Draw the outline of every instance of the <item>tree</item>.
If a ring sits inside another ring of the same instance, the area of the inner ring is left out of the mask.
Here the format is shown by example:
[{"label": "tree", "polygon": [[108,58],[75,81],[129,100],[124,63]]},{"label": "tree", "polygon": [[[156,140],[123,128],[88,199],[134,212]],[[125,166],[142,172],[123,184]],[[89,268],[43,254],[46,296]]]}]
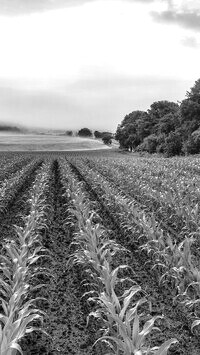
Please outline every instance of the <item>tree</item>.
[{"label": "tree", "polygon": [[95,138],[102,138],[102,132],[100,132],[96,130],[95,129],[94,134]]},{"label": "tree", "polygon": [[172,132],[175,132],[180,126],[180,106],[176,103],[164,100],[165,101],[158,101],[153,103],[148,111],[149,112],[141,111],[134,111],[125,117],[121,123],[117,128],[116,135],[116,140],[118,140],[122,148],[129,150],[137,149],[146,151],[150,153],[153,153],[157,151],[161,152],[164,150],[166,137]]},{"label": "tree", "polygon": [[200,79],[196,80],[194,86],[189,90],[191,91],[187,91],[186,96],[189,99],[196,102],[200,103]]},{"label": "tree", "polygon": [[118,124],[117,130],[115,135],[115,139],[120,142],[120,147],[131,151],[135,148],[142,142],[143,138],[149,134],[149,129],[150,127],[148,118],[149,118],[147,113],[143,111],[134,111],[128,115],[127,114],[119,126]]},{"label": "tree", "polygon": [[[151,133],[163,133],[165,132],[161,132],[160,125],[165,126],[167,126],[167,121],[169,120],[172,122],[173,119],[177,119],[178,118],[178,114],[180,109],[178,104],[176,103],[165,100],[161,101],[158,101],[153,103],[148,111],[149,117],[150,115],[151,127]],[[170,132],[170,127],[168,127],[168,132]],[[174,129],[172,125],[172,130]]]},{"label": "tree", "polygon": [[104,134],[106,135],[103,135],[102,140],[104,144],[108,145],[112,144],[112,135],[108,134]]},{"label": "tree", "polygon": [[186,93],[186,99],[184,99],[181,103],[180,109],[181,113],[181,120],[182,126],[185,132],[187,132],[188,137],[196,130],[200,127],[200,79],[198,79],[190,90],[190,91]]},{"label": "tree", "polygon": [[117,130],[115,136],[115,138],[118,142],[119,140],[120,148],[122,148],[128,150],[129,148],[127,141],[128,133],[125,129],[126,128],[123,128],[119,125],[118,124]]},{"label": "tree", "polygon": [[189,154],[196,154],[200,153],[200,132],[198,129],[196,132],[195,130],[192,134],[184,144],[183,149],[184,153],[188,155]]},{"label": "tree", "polygon": [[101,133],[101,135],[102,137],[108,135],[110,135],[113,139],[113,134],[111,132],[105,131]]},{"label": "tree", "polygon": [[165,134],[167,135],[171,133],[169,132],[174,132],[180,125],[180,116],[179,112],[172,113],[172,112],[163,116],[159,121],[155,128],[156,134]]},{"label": "tree", "polygon": [[181,135],[175,132],[172,132],[166,137],[165,142],[164,154],[168,157],[176,155],[180,155],[182,151],[182,139]]},{"label": "tree", "polygon": [[158,122],[161,118],[167,114],[171,113],[175,113],[179,111],[179,105],[176,103],[170,101],[164,100],[160,101],[157,101],[153,103],[148,111],[148,113],[153,120],[153,121]]},{"label": "tree", "polygon": [[156,152],[158,153],[162,153],[162,155],[165,151],[166,147],[166,142],[165,144],[166,137],[165,133],[160,133],[162,134],[157,135],[157,141]]},{"label": "tree", "polygon": [[83,137],[91,137],[92,135],[91,129],[90,131],[88,128],[83,128],[78,131],[78,136]]},{"label": "tree", "polygon": [[17,132],[21,132],[22,130],[21,128],[14,126],[1,124],[0,127],[0,131],[4,131]]},{"label": "tree", "polygon": [[65,133],[65,135],[70,136],[74,135],[72,134],[74,133],[70,130],[67,130]]},{"label": "tree", "polygon": [[156,152],[156,148],[158,143],[157,140],[157,136],[154,134],[152,134],[145,138],[143,142],[138,146],[137,150],[140,151],[147,151],[145,152],[151,153],[151,154]]}]

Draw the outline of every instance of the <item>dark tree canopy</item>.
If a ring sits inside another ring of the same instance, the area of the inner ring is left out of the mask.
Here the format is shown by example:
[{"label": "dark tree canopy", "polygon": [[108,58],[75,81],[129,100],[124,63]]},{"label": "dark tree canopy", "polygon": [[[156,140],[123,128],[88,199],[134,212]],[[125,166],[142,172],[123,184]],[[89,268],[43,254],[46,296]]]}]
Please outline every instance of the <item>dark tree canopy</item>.
[{"label": "dark tree canopy", "polygon": [[169,156],[184,154],[193,154],[200,153],[200,79],[198,79],[190,90],[186,93],[186,97],[180,104],[165,100],[153,102],[147,112],[137,110],[125,116],[120,125],[118,125],[115,137],[120,143],[120,148],[128,150],[146,151],[150,153],[162,153]]},{"label": "dark tree canopy", "polygon": [[152,123],[155,124],[162,118],[166,115],[171,113],[172,114],[177,113],[179,110],[179,105],[176,103],[164,100],[165,101],[158,101],[153,103],[148,111],[148,113],[152,120]]},{"label": "dark tree canopy", "polygon": [[96,130],[94,132],[94,137],[97,138],[101,138],[102,136],[102,132],[100,132]]},{"label": "dark tree canopy", "polygon": [[194,131],[188,139],[188,140],[184,142],[183,149],[185,154],[199,154],[200,152],[200,131],[198,130],[196,131]]},{"label": "dark tree canopy", "polygon": [[2,124],[0,124],[0,131],[4,131],[17,132],[21,132],[21,129],[19,127],[6,125]]},{"label": "dark tree canopy", "polygon": [[112,144],[112,135],[110,134],[104,134],[102,138],[103,143],[108,145]]},{"label": "dark tree canopy", "polygon": [[182,125],[183,126],[185,131],[187,132],[188,136],[192,134],[192,132],[193,132],[199,128],[200,128],[200,79],[198,79],[190,90],[190,91],[186,93],[186,99],[182,101],[180,108]]},{"label": "dark tree canopy", "polygon": [[162,134],[163,133],[168,135],[171,132],[175,131],[180,125],[180,118],[179,111],[174,113],[171,112],[167,114],[160,118],[159,122],[157,123],[154,130],[155,130],[155,133],[160,134]]},{"label": "dark tree canopy", "polygon": [[165,142],[165,150],[164,152],[167,157],[173,156],[176,155],[180,155],[182,150],[182,138],[178,132],[170,132],[170,134],[166,137]]},{"label": "dark tree canopy", "polygon": [[78,136],[83,137],[91,137],[92,135],[92,133],[90,129],[86,128],[83,128],[78,131]]},{"label": "dark tree canopy", "polygon": [[200,103],[200,79],[196,80],[194,86],[189,90],[191,91],[187,91],[186,96],[189,99],[196,102]]},{"label": "dark tree canopy", "polygon": [[67,130],[65,133],[65,135],[70,136],[74,135],[72,134],[74,133],[70,130]]},{"label": "dark tree canopy", "polygon": [[150,131],[149,130],[150,126],[148,114],[146,112],[142,111],[134,111],[128,115],[127,114],[120,125],[118,125],[115,137],[119,142],[121,147],[127,149],[132,150],[139,144],[140,144],[144,137],[148,135]]},{"label": "dark tree canopy", "polygon": [[108,135],[111,139],[113,138],[113,134],[110,132],[105,132],[107,131],[101,132],[96,130],[95,132],[94,130],[94,134],[95,138],[99,138],[103,139],[105,136],[107,139]]},{"label": "dark tree canopy", "polygon": [[145,138],[140,146],[140,149],[138,150],[146,151],[150,153],[154,153],[156,152],[157,142],[157,136],[154,134],[152,134],[146,137]]}]

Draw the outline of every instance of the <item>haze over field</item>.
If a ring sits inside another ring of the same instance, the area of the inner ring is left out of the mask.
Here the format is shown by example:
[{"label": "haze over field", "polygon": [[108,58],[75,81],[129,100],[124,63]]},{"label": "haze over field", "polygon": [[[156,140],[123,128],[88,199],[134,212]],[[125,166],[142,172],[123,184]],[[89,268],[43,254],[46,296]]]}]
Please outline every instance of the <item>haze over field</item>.
[{"label": "haze over field", "polygon": [[0,0],[0,44],[1,48],[0,65],[0,121],[34,127],[77,129],[84,126],[94,129],[115,131],[117,126],[126,114],[138,109],[147,110],[154,101],[161,100],[182,101],[186,92],[199,77],[200,47],[200,5],[199,0],[50,0]]}]

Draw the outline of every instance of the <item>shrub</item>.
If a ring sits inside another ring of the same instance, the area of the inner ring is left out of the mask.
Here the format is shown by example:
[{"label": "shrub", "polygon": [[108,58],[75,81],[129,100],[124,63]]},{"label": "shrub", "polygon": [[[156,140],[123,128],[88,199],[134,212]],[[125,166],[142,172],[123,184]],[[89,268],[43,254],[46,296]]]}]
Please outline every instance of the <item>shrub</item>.
[{"label": "shrub", "polygon": [[154,153],[156,152],[156,148],[158,144],[158,140],[156,135],[155,134],[151,134],[153,135],[150,135],[144,139],[142,143],[138,146],[137,150],[140,151],[147,151],[149,153]]},{"label": "shrub", "polygon": [[78,131],[78,136],[83,137],[91,137],[92,135],[92,133],[90,129],[86,128],[83,128]]},{"label": "shrub", "polygon": [[180,155],[182,151],[182,140],[181,136],[177,133],[176,132],[172,132],[166,137],[165,141],[164,154],[168,157],[176,155]]},{"label": "shrub", "polygon": [[70,136],[74,135],[72,134],[74,133],[70,130],[67,130],[65,133],[65,135]]},{"label": "shrub", "polygon": [[100,132],[96,130],[95,132],[94,130],[94,134],[95,138],[102,138],[102,132]]},{"label": "shrub", "polygon": [[103,143],[109,145],[112,143],[112,136],[107,134],[108,135],[104,135],[102,138]]},{"label": "shrub", "polygon": [[161,153],[163,154],[165,150],[166,146],[165,139],[166,139],[166,135],[165,134],[161,134],[157,136],[157,142],[156,151],[157,153]]},{"label": "shrub", "polygon": [[185,143],[183,147],[183,151],[186,155],[191,154],[196,154],[200,153],[200,131],[196,130],[198,131],[193,132],[193,133],[188,139]]}]

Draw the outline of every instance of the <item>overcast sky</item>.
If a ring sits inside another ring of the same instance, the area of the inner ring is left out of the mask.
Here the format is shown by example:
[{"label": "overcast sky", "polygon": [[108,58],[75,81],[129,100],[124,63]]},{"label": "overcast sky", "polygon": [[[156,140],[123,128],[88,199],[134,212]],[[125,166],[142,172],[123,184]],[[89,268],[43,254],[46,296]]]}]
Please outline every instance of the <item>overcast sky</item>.
[{"label": "overcast sky", "polygon": [[17,123],[29,126],[76,129],[84,126],[94,129],[116,130],[117,124],[121,122],[125,115],[137,109],[147,110],[154,101],[162,100],[181,101],[185,96],[186,92],[200,76],[200,0],[11,0],[0,0],[0,121]]}]

